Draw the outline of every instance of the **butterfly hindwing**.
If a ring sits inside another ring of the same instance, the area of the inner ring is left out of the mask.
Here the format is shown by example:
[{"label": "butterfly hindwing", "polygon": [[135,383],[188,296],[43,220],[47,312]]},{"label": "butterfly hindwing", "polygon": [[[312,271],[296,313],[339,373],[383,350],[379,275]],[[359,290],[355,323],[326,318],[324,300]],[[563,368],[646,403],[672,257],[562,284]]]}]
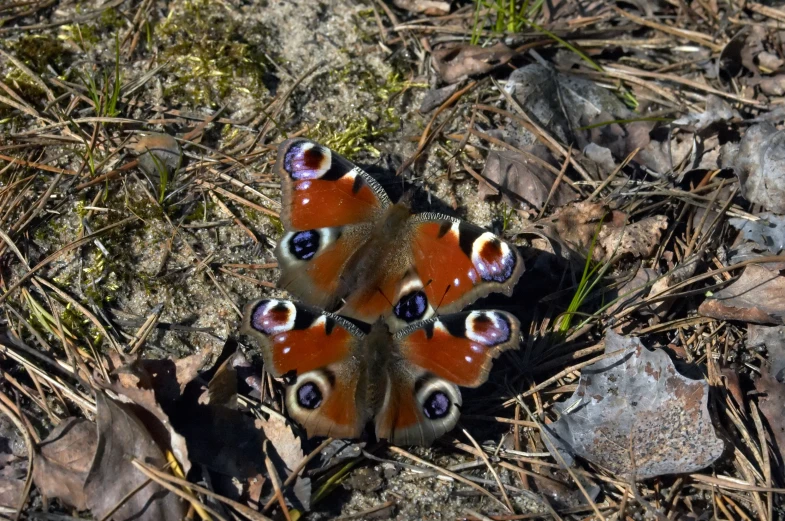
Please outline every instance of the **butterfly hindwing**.
[{"label": "butterfly hindwing", "polygon": [[453,428],[459,419],[462,400],[458,386],[477,387],[486,381],[493,360],[504,350],[518,347],[520,326],[516,318],[508,313],[497,311],[475,311],[447,315],[417,323],[393,335],[392,340],[396,355],[388,371],[388,382],[383,402],[375,417],[377,437],[389,439],[392,443],[428,445],[435,439]]},{"label": "butterfly hindwing", "polygon": [[260,345],[267,370],[275,377],[288,376],[294,381],[287,387],[286,396],[287,409],[292,417],[305,428],[309,436],[358,437],[369,418],[365,401],[366,383],[361,359],[357,356],[364,336],[360,330],[342,318],[285,300],[266,299],[249,304],[246,309],[241,332],[255,338]]},{"label": "butterfly hindwing", "polygon": [[387,387],[382,404],[375,416],[375,429],[377,438],[386,439],[391,443],[398,445],[430,445],[434,440],[452,429],[459,419],[462,400],[459,388],[448,381],[428,373],[404,361],[400,361],[390,367]]},{"label": "butterfly hindwing", "polygon": [[293,295],[317,307],[332,310],[348,291],[349,281],[344,274],[347,265],[352,257],[365,243],[373,227],[372,223],[361,223],[356,225],[289,232],[284,235],[277,246],[276,255],[281,270],[281,274],[278,285]]}]

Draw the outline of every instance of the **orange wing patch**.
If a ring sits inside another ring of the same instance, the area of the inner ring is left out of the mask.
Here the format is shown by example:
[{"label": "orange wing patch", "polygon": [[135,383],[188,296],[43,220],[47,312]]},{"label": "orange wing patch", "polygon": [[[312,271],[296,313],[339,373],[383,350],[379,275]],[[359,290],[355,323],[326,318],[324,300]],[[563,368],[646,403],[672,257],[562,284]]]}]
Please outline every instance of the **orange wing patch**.
[{"label": "orange wing patch", "polygon": [[293,187],[290,211],[292,228],[296,230],[307,230],[328,227],[334,227],[370,221],[382,207],[382,203],[374,191],[356,171],[352,171],[336,180],[313,179],[294,182]]},{"label": "orange wing patch", "polygon": [[433,330],[433,335],[429,338],[425,329],[417,330],[403,339],[400,344],[402,352],[408,361],[423,369],[460,386],[473,387],[481,384],[484,379],[485,368],[490,362],[487,347],[466,338],[455,337],[445,330],[437,326]]},{"label": "orange wing patch", "polygon": [[339,325],[335,325],[330,333],[326,332],[325,323],[330,318],[324,317],[306,329],[289,331],[276,334],[272,338],[272,357],[275,371],[279,376],[295,370],[298,374],[307,372],[336,363],[346,358],[350,353],[353,337],[348,331]]},{"label": "orange wing patch", "polygon": [[436,307],[448,305],[458,300],[471,290],[480,281],[480,277],[471,260],[461,249],[455,223],[447,229],[445,225],[438,222],[426,222],[418,225],[414,235],[414,246],[413,251],[416,269],[421,278],[424,285],[424,290],[432,306]]}]

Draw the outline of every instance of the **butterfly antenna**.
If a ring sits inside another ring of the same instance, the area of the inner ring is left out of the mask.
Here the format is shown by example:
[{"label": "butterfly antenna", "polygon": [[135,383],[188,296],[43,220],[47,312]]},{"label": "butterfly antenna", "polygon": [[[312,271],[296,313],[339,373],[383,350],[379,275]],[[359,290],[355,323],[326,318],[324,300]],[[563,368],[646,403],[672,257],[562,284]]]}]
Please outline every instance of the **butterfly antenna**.
[{"label": "butterfly antenna", "polygon": [[390,309],[391,309],[395,306],[394,305],[391,301],[385,294],[380,287],[376,287],[377,290],[383,297],[388,303],[390,305]]},{"label": "butterfly antenna", "polygon": [[[451,288],[452,284],[448,285],[443,294],[439,302],[439,303],[434,310],[435,315],[436,313],[441,306],[448,293]],[[430,283],[432,281],[429,281],[429,285]]]}]

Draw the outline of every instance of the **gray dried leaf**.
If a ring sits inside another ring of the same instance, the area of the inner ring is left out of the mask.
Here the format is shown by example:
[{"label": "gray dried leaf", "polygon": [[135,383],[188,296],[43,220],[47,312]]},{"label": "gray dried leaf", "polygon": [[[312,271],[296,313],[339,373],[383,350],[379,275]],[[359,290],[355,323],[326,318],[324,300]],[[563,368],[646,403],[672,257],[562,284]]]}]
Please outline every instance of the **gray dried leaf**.
[{"label": "gray dried leaf", "polygon": [[493,46],[485,48],[472,45],[461,45],[433,50],[432,59],[433,65],[436,71],[445,83],[455,83],[469,77],[484,74],[506,63],[515,56],[515,52],[501,42]]},{"label": "gray dried leaf", "polygon": [[745,239],[752,241],[762,246],[769,252],[773,254],[777,254],[785,248],[785,216],[777,215],[767,212],[756,215],[761,220],[755,221],[751,221],[747,219],[737,218],[731,218],[728,220],[729,224],[740,231]]},{"label": "gray dried leaf", "polygon": [[744,197],[751,202],[760,204],[770,211],[779,214],[785,214],[785,130],[778,131],[771,123],[763,123],[751,126],[744,134],[740,143],[732,165],[741,182]]},{"label": "gray dried leaf", "polygon": [[578,388],[570,399],[554,407],[562,416],[546,428],[544,439],[552,452],[557,450],[568,464],[578,455],[626,479],[640,480],[662,475],[694,472],[713,463],[723,452],[723,442],[716,436],[707,408],[708,382],[691,380],[679,374],[663,350],[649,351],[634,337],[622,337],[609,330],[606,339],[606,353],[618,353],[583,369]]},{"label": "gray dried leaf", "polygon": [[[611,93],[590,81],[557,72],[551,68],[540,64],[530,64],[515,70],[510,76],[504,88],[535,122],[564,143],[576,142],[582,150],[590,141],[614,150],[608,143],[585,139],[582,133],[573,131],[582,126],[595,122],[602,116],[609,120],[625,119],[630,117],[630,111]],[[608,126],[595,132],[605,132],[612,128]]]},{"label": "gray dried leaf", "polygon": [[771,96],[782,96],[785,92],[785,74],[778,74],[777,76],[761,78],[758,84],[759,87],[764,94]]},{"label": "gray dried leaf", "polygon": [[698,130],[703,130],[715,123],[727,121],[740,116],[725,100],[713,94],[709,94],[706,99],[706,108],[704,112],[700,113],[689,113],[673,121],[673,125],[680,126],[693,127]]},{"label": "gray dried leaf", "polygon": [[756,390],[764,395],[758,399],[758,405],[760,410],[767,420],[774,436],[774,440],[779,449],[781,455],[785,449],[785,415],[783,415],[783,405],[785,402],[785,385],[776,379],[767,372],[763,372],[755,383]]},{"label": "gray dried leaf", "polygon": [[420,113],[425,114],[430,112],[438,107],[443,103],[458,89],[459,85],[455,84],[449,85],[441,88],[429,90],[424,96],[419,109]]},{"label": "gray dried leaf", "polygon": [[765,324],[785,325],[785,277],[781,276],[778,271],[771,270],[761,265],[753,264],[746,267],[740,277],[728,286],[715,293],[700,305],[698,311],[701,315],[723,320],[733,320]]},{"label": "gray dried leaf", "polygon": [[613,316],[619,311],[632,306],[644,299],[650,292],[652,286],[659,275],[656,270],[639,266],[632,278],[628,280],[615,291],[615,296],[610,299],[620,298],[606,312],[608,316]]},{"label": "gray dried leaf", "polygon": [[[529,155],[513,151],[490,151],[482,175],[491,182],[493,187],[500,191],[504,200],[514,208],[534,208],[540,211],[547,200],[557,176],[542,163],[553,164],[553,160],[546,148],[540,145],[522,147]],[[566,183],[560,183],[550,200],[550,204],[561,206],[577,199],[577,195]],[[483,199],[496,195],[487,184],[480,184],[479,194]]]},{"label": "gray dried leaf", "polygon": [[96,518],[102,519],[119,504],[123,502],[111,517],[116,520],[155,521],[165,519],[181,519],[186,513],[186,503],[173,494],[155,483],[150,483],[127,499],[128,495],[149,479],[130,462],[135,459],[161,469],[166,463],[165,456],[143,424],[129,406],[113,401],[100,391],[96,395],[97,447],[85,486],[88,507]]},{"label": "gray dried leaf", "polygon": [[603,178],[609,175],[618,168],[610,149],[590,142],[583,150],[583,154],[596,165],[596,167]]},{"label": "gray dried leaf", "polygon": [[40,493],[46,497],[59,499],[64,503],[80,510],[87,509],[88,499],[84,487],[97,447],[97,436],[95,424],[87,420],[79,418],[69,418],[54,429],[36,450],[33,469],[33,480]]},{"label": "gray dried leaf", "polygon": [[751,351],[756,351],[764,346],[767,351],[768,355],[768,370],[769,374],[780,382],[785,383],[785,326],[765,326],[753,324],[748,324],[746,347]]},{"label": "gray dried leaf", "polygon": [[763,51],[757,55],[757,60],[760,66],[765,68],[771,71],[775,71],[784,65],[785,65],[785,60],[781,59],[778,55],[765,51]]}]

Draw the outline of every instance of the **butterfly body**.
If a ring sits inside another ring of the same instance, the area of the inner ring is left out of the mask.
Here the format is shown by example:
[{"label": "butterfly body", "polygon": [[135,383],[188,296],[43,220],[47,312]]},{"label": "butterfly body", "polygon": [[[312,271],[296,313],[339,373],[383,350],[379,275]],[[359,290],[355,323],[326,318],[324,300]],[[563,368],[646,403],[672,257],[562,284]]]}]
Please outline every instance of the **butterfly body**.
[{"label": "butterfly body", "polygon": [[309,436],[359,437],[368,422],[374,421],[376,435],[397,444],[429,444],[437,437],[453,428],[459,418],[462,399],[458,386],[476,387],[486,380],[493,359],[506,349],[517,348],[519,340],[519,324],[513,316],[500,311],[477,311],[452,314],[419,322],[393,334],[382,320],[363,330],[345,318],[286,300],[265,299],[247,305],[242,332],[256,338],[261,348],[267,369],[274,377],[287,377],[286,403],[289,414],[305,428]]},{"label": "butterfly body", "polygon": [[488,231],[455,218],[435,213],[413,213],[406,202],[393,203],[378,182],[366,173],[327,148],[305,139],[292,139],[280,145],[276,170],[282,181],[282,221],[286,232],[275,250],[281,270],[280,286],[306,303],[369,323],[386,316],[394,328],[432,316],[437,306],[443,314],[458,311],[478,298],[497,291],[510,295],[524,268],[522,260],[515,249]]}]

